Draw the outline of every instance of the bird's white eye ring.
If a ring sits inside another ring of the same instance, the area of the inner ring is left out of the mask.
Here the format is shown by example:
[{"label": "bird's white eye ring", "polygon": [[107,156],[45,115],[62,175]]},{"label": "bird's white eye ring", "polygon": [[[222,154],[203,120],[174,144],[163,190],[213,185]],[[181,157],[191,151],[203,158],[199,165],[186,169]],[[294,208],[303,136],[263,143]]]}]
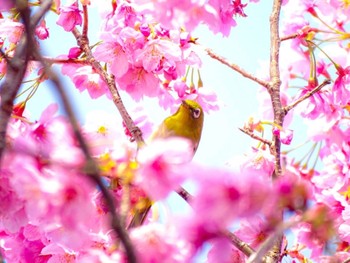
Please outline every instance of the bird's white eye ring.
[{"label": "bird's white eye ring", "polygon": [[193,109],[192,112],[193,117],[196,119],[200,117],[201,111],[200,109],[196,108],[197,109]]}]

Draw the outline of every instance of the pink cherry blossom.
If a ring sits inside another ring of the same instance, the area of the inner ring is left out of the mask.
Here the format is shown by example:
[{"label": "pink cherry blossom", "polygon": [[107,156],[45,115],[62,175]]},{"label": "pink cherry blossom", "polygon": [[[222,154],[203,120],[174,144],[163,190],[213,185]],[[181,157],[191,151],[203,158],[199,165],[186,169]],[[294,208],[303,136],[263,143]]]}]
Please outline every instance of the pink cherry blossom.
[{"label": "pink cherry blossom", "polygon": [[62,65],[62,73],[70,77],[72,80],[76,88],[81,91],[87,90],[91,98],[95,99],[100,97],[106,94],[109,98],[109,91],[105,82],[99,74],[95,72],[95,71],[92,67],[88,65],[84,66],[80,66],[75,64],[68,64],[70,63]]},{"label": "pink cherry blossom", "polygon": [[264,220],[259,216],[257,216],[257,217],[250,220],[241,220],[239,230],[234,232],[237,236],[245,242],[247,242],[251,247],[255,249],[259,247],[265,240],[269,235],[269,227],[266,221]]},{"label": "pink cherry blossom", "polygon": [[235,172],[240,173],[250,173],[259,174],[262,176],[271,176],[274,170],[274,163],[275,159],[273,155],[267,150],[254,148],[252,147],[246,154],[239,156],[235,156],[229,161],[229,165]]},{"label": "pink cherry blossom", "polygon": [[59,17],[56,23],[64,28],[65,31],[72,31],[75,26],[82,25],[82,21],[81,10],[79,10],[77,2],[73,2],[71,5],[67,6],[60,6],[59,11],[60,12]]},{"label": "pink cherry blossom", "polygon": [[350,82],[349,73],[350,75],[350,66],[344,69],[341,67],[339,67],[337,73],[338,73],[338,77],[335,81],[332,92],[333,96],[333,103],[337,105],[344,105],[348,104],[349,101],[350,91],[348,88],[348,86]]},{"label": "pink cherry blossom", "polygon": [[96,47],[94,54],[98,60],[99,58],[101,61],[108,62],[110,67],[111,73],[113,73],[115,77],[119,78],[125,74],[128,70],[129,66],[128,59],[127,55],[123,49],[122,46],[115,42],[105,42]]},{"label": "pink cherry blossom", "polygon": [[15,150],[36,156],[37,156],[37,163],[38,167],[44,166],[48,159],[55,162],[73,165],[80,165],[82,161],[82,154],[80,150],[75,147],[75,141],[71,130],[66,120],[59,116],[55,116],[58,109],[57,104],[50,104],[42,114],[38,122],[29,127],[14,141],[13,145]]},{"label": "pink cherry blossom", "polygon": [[172,263],[181,262],[189,262],[192,256],[191,246],[184,240],[180,238],[177,234],[176,229],[159,224],[153,223],[134,229],[131,233],[131,238],[135,245],[135,246],[139,260],[145,263],[166,262]]},{"label": "pink cherry blossom", "polygon": [[291,142],[293,138],[293,130],[285,129],[280,129],[276,127],[274,127],[272,132],[273,132],[274,135],[278,136],[283,144],[289,145]]},{"label": "pink cherry blossom", "polygon": [[7,11],[14,7],[15,3],[10,1],[0,1],[0,11]]},{"label": "pink cherry blossom", "polygon": [[224,263],[244,263],[246,259],[245,255],[243,253],[232,247],[232,245],[228,239],[222,238],[217,238],[210,242],[212,245],[212,247],[208,253],[207,260],[206,262],[209,263],[221,262]]},{"label": "pink cherry blossom", "polygon": [[43,40],[48,38],[49,36],[49,31],[47,27],[46,28],[46,24],[45,20],[42,20],[38,26],[36,28],[35,32],[39,39]]},{"label": "pink cherry blossom", "polygon": [[70,59],[74,59],[78,58],[81,54],[82,52],[80,48],[78,47],[73,47],[69,50],[68,57]]},{"label": "pink cherry blossom", "polygon": [[40,238],[36,239],[27,239],[24,232],[23,228],[17,233],[12,235],[0,234],[2,241],[0,247],[1,247],[2,255],[8,260],[15,262],[22,262],[20,261],[29,262],[38,262],[42,263],[46,262],[50,257],[41,254],[41,251],[45,245]]},{"label": "pink cherry blossom", "polygon": [[159,93],[159,80],[154,73],[149,73],[143,68],[129,68],[127,72],[120,78],[117,81],[122,89],[129,93],[136,101],[140,100],[143,96],[156,97]]},{"label": "pink cherry blossom", "polygon": [[0,19],[0,38],[4,40],[8,40],[11,43],[17,43],[20,39],[21,36],[24,31],[24,27],[22,23],[18,22],[8,19]]},{"label": "pink cherry blossom", "polygon": [[[271,207],[274,207],[270,194],[271,188],[263,182],[264,180],[259,175],[251,173],[244,173],[239,175],[228,171],[221,171],[217,169],[202,169],[198,167],[192,174],[196,183],[196,190],[195,197],[190,201],[193,212],[183,217],[180,222],[185,220],[186,224],[180,224],[179,228],[184,238],[193,244],[196,249],[201,248],[204,242],[222,236],[222,232],[233,223],[235,219],[242,218],[250,218],[255,214],[261,212],[262,204],[270,203]],[[233,257],[240,259],[239,254]],[[259,191],[254,190],[259,189]]]},{"label": "pink cherry blossom", "polygon": [[[169,139],[156,139],[148,146],[143,149],[141,149],[138,155],[138,159],[140,163],[140,168],[137,174],[136,183],[147,192],[150,196],[156,200],[163,199],[173,190],[177,190],[185,179],[187,174],[191,172],[191,167],[188,163],[192,157],[191,144],[186,140],[174,137]],[[157,192],[153,190],[157,188]]]},{"label": "pink cherry blossom", "polygon": [[125,136],[123,136],[121,127],[120,126],[120,122],[116,119],[114,115],[107,112],[101,111],[91,111],[86,114],[86,119],[85,123],[83,127],[83,134],[89,143],[90,149],[93,155],[97,156],[101,155],[105,153],[111,153],[117,145],[121,146],[122,144],[127,142]]},{"label": "pink cherry blossom", "polygon": [[148,72],[154,72],[162,70],[162,64],[169,60],[173,62],[180,61],[181,59],[181,50],[176,44],[166,40],[156,39],[158,40],[152,40],[147,42],[143,49],[138,52],[135,52],[136,62],[142,63],[143,68]]}]

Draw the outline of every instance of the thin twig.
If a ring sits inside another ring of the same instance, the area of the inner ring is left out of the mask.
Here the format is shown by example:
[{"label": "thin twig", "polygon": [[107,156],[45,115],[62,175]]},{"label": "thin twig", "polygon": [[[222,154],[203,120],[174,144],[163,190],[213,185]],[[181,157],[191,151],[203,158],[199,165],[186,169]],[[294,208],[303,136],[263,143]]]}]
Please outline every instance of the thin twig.
[{"label": "thin twig", "polygon": [[285,41],[291,39],[297,38],[300,34],[298,33],[295,33],[288,35],[280,38],[281,43],[283,41]]},{"label": "thin twig", "polygon": [[43,57],[43,60],[48,63],[53,64],[70,64],[68,63],[75,64],[89,64],[89,62],[85,59],[67,59],[65,58],[61,59],[59,58]]},{"label": "thin twig", "polygon": [[350,263],[350,258],[349,258],[344,261],[342,262],[345,263]]},{"label": "thin twig", "polygon": [[238,128],[239,130],[248,135],[252,138],[261,142],[265,144],[266,144],[271,147],[272,146],[272,142],[268,140],[256,135],[252,132],[246,129],[240,128]]},{"label": "thin twig", "polygon": [[331,82],[331,80],[330,79],[326,79],[319,85],[310,91],[306,93],[301,97],[289,105],[284,107],[284,111],[286,115],[291,109],[292,109],[298,105],[298,104],[307,99],[319,91],[325,86],[330,84]]},{"label": "thin twig", "polygon": [[193,197],[189,192],[182,187],[177,191],[177,193],[184,201],[189,202]]},{"label": "thin twig", "polygon": [[72,126],[74,134],[77,139],[86,159],[86,163],[84,171],[94,182],[98,187],[102,193],[103,197],[106,202],[108,209],[111,215],[111,224],[113,229],[116,233],[120,239],[125,249],[127,255],[128,261],[133,263],[137,262],[135,254],[134,249],[129,236],[122,223],[121,217],[117,214],[114,199],[112,195],[109,191],[104,183],[100,174],[99,169],[96,163],[92,157],[90,151],[86,142],[80,131],[78,122],[75,116],[68,97],[65,92],[58,78],[44,62],[40,57],[35,58],[42,63],[45,69],[45,73],[48,77],[53,83],[60,97],[65,110]]},{"label": "thin twig", "polygon": [[244,77],[249,79],[261,85],[266,88],[269,86],[267,82],[258,78],[252,74],[246,71],[237,65],[229,62],[227,59],[215,53],[215,52],[208,48],[205,48],[205,50],[209,56],[227,66],[239,73]]}]

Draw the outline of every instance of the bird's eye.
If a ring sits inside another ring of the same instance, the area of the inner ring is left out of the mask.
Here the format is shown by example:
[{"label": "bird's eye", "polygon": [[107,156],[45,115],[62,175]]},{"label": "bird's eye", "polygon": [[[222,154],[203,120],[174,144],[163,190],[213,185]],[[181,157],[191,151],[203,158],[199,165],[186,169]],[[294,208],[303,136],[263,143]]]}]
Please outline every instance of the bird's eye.
[{"label": "bird's eye", "polygon": [[197,119],[198,118],[200,117],[201,111],[200,109],[196,108],[197,109],[193,109],[192,112],[193,117]]}]

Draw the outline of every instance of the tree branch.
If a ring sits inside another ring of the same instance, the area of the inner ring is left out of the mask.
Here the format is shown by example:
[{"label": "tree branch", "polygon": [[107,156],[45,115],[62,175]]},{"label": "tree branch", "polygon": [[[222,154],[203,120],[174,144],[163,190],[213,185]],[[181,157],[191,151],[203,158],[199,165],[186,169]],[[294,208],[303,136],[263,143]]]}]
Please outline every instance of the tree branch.
[{"label": "tree branch", "polygon": [[229,239],[234,246],[241,251],[248,257],[255,253],[254,249],[252,248],[246,243],[241,240],[235,235],[229,231],[227,231],[224,233],[227,238],[229,238]]},{"label": "tree branch", "polygon": [[[258,250],[254,253],[252,253],[247,262],[248,263],[252,263],[256,262],[258,263],[262,262],[263,259],[264,261],[265,262],[272,262],[269,254],[264,258],[264,255],[274,249],[276,243],[278,243],[280,238],[283,237],[283,232],[288,229],[295,225],[300,221],[297,219],[292,218],[292,219],[287,222],[283,222],[277,226],[273,234],[272,234],[263,242]],[[280,262],[280,254],[278,254],[274,260],[273,262]]]},{"label": "tree branch", "polygon": [[314,94],[321,90],[324,86],[328,85],[332,82],[331,81],[330,79],[326,79],[319,85],[310,91],[306,93],[301,97],[289,105],[284,107],[284,111],[286,115],[291,109],[292,109],[298,105],[298,104],[312,96]]},{"label": "tree branch", "polygon": [[83,5],[83,34],[82,32],[83,37],[87,38],[88,36],[88,10],[86,5]]},{"label": "tree branch", "polygon": [[[229,231],[226,231],[222,234],[228,238],[235,247],[241,251],[247,256],[249,257],[250,256],[255,252],[248,244],[244,242],[240,239],[234,234]],[[180,197],[189,204],[190,201],[193,197],[189,192],[182,187],[177,191],[177,192]]]},{"label": "tree branch", "polygon": [[30,19],[30,26],[32,29],[34,33],[35,29],[35,28],[40,21],[44,16],[50,9],[52,5],[53,0],[47,0],[45,1],[41,1],[41,4],[39,9]]},{"label": "tree branch", "polygon": [[[281,84],[279,66],[279,59],[280,43],[281,41],[279,35],[279,21],[280,17],[281,5],[282,0],[274,0],[272,10],[270,17],[270,80],[268,90],[271,99],[274,116],[274,123],[282,127],[283,125],[285,114],[284,110],[282,106],[280,95],[280,88]],[[280,138],[276,135],[274,135],[272,141],[272,147],[270,148],[275,158],[275,165],[274,169],[273,178],[275,179],[281,176],[282,172],[281,159],[281,145]],[[274,263],[279,261],[281,252],[281,246],[283,239],[283,232],[278,234],[277,234],[273,241],[273,246],[269,250],[264,258],[264,262],[269,263]],[[280,216],[282,220],[283,217],[283,211],[280,211]]]},{"label": "tree branch", "polygon": [[193,197],[189,192],[182,187],[177,191],[177,193],[184,201],[189,202]]},{"label": "tree branch", "polygon": [[113,101],[117,108],[126,126],[139,146],[145,143],[142,137],[142,133],[140,129],[136,126],[128,113],[123,103],[116,85],[113,75],[109,75],[103,68],[99,62],[93,57],[91,50],[89,46],[88,38],[87,38],[80,34],[80,32],[76,28],[72,30],[77,42],[79,47],[83,50],[86,55],[86,60],[103,79],[106,83],[111,93]]},{"label": "tree branch", "polygon": [[285,41],[291,39],[297,38],[300,34],[298,33],[295,33],[288,35],[280,38],[281,43],[283,41]]},{"label": "tree branch", "polygon": [[135,252],[129,236],[122,223],[121,217],[117,214],[114,199],[112,195],[109,191],[104,183],[100,174],[98,166],[92,157],[89,149],[87,144],[80,131],[78,122],[75,115],[68,98],[56,74],[54,74],[41,57],[36,57],[37,60],[41,62],[44,67],[46,75],[53,83],[58,93],[73,129],[75,137],[78,139],[79,145],[83,152],[86,160],[85,168],[84,171],[89,177],[98,187],[102,193],[103,197],[106,202],[108,209],[111,215],[111,224],[113,229],[117,235],[120,239],[125,249],[128,260],[128,262],[133,263],[137,262]]},{"label": "tree branch", "polygon": [[240,74],[244,77],[249,79],[257,83],[266,88],[268,88],[269,85],[268,82],[267,82],[256,77],[252,74],[239,67],[238,65],[231,63],[225,58],[215,53],[215,52],[208,48],[205,48],[205,50],[209,56],[225,65],[229,67]]},{"label": "tree branch", "polygon": [[2,157],[3,151],[6,145],[6,133],[8,122],[12,112],[14,100],[25,74],[29,58],[33,58],[40,62],[44,66],[45,73],[54,84],[62,101],[65,110],[72,126],[75,135],[85,156],[86,160],[85,172],[96,184],[99,188],[107,204],[111,217],[111,223],[112,227],[120,239],[125,249],[128,260],[133,263],[137,262],[135,253],[128,234],[122,225],[116,210],[113,197],[106,187],[99,174],[99,168],[93,159],[86,143],[79,129],[79,126],[68,98],[57,76],[55,75],[44,61],[36,47],[33,37],[36,25],[42,18],[51,6],[52,0],[41,1],[41,5],[37,12],[31,18],[28,5],[18,5],[17,9],[20,13],[25,27],[25,32],[16,48],[15,53],[9,64],[5,81],[0,91],[1,97],[0,126],[0,158]]},{"label": "tree branch", "polygon": [[1,86],[0,93],[1,100],[0,109],[0,160],[2,160],[3,153],[5,149],[6,145],[6,133],[9,120],[12,113],[15,97],[19,89],[25,74],[27,67],[29,59],[31,46],[32,47],[29,43],[31,38],[32,38],[31,34],[30,19],[30,10],[27,5],[19,5],[18,10],[23,21],[26,29],[15,49],[13,58],[9,59],[7,56],[7,59],[11,62],[7,64],[7,72],[6,77],[4,82]]},{"label": "tree branch", "polygon": [[84,59],[75,59],[57,58],[47,57],[43,57],[43,60],[48,63],[53,64],[62,64],[66,63],[75,64],[89,64],[89,62]]},{"label": "tree branch", "polygon": [[261,142],[268,145],[270,147],[272,146],[272,142],[266,139],[260,137],[256,135],[252,132],[246,129],[240,128],[238,128],[239,130],[248,135],[252,138]]},{"label": "tree branch", "polygon": [[[270,50],[270,76],[269,91],[271,99],[274,115],[274,123],[282,127],[283,127],[284,118],[285,116],[280,97],[280,88],[281,84],[279,66],[279,52],[280,48],[279,29],[279,18],[281,6],[281,0],[274,0],[273,9],[270,18],[271,45]],[[273,153],[275,157],[275,177],[279,177],[281,173],[280,147],[280,141],[278,136],[273,136]]]}]

